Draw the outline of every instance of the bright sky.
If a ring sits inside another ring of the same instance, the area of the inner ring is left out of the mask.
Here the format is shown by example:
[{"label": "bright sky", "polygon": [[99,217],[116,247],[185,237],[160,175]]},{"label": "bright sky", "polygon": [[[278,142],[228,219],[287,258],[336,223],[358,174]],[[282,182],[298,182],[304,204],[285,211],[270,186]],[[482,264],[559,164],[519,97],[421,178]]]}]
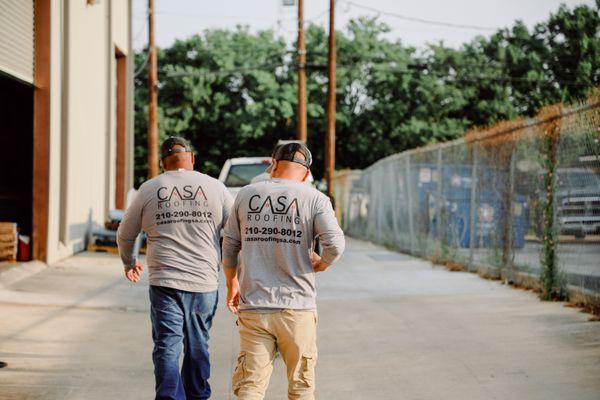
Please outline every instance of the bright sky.
[{"label": "bright sky", "polygon": [[[336,0],[336,29],[341,30],[350,19],[363,15],[374,16],[379,14],[365,7],[413,18],[430,20],[453,24],[477,26],[483,28],[495,28],[511,26],[518,18],[530,27],[545,19],[563,3],[571,7],[581,4],[594,5],[594,0],[351,0]],[[157,13],[156,20],[156,39],[159,47],[169,46],[175,39],[185,38],[209,28],[233,28],[237,25],[248,25],[252,31],[274,29],[290,41],[296,40],[296,7],[283,6],[283,0],[155,0]],[[489,35],[492,31],[481,29],[464,29],[420,23],[379,13],[381,20],[391,26],[390,39],[399,39],[405,44],[422,47],[427,43],[442,41],[447,45],[456,47],[480,34]],[[147,42],[146,0],[133,0],[133,25],[134,45],[136,49],[144,47]],[[305,20],[327,26],[329,0],[305,0]]]}]

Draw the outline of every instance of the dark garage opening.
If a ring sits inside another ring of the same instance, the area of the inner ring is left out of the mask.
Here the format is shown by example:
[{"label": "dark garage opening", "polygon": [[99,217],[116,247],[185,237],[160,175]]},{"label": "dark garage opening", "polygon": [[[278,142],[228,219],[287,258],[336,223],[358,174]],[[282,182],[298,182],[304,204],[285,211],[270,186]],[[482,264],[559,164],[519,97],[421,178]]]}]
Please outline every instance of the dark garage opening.
[{"label": "dark garage opening", "polygon": [[0,222],[16,222],[20,233],[31,237],[32,227],[33,171],[33,96],[34,90],[33,86],[14,79],[0,72],[0,212]]}]

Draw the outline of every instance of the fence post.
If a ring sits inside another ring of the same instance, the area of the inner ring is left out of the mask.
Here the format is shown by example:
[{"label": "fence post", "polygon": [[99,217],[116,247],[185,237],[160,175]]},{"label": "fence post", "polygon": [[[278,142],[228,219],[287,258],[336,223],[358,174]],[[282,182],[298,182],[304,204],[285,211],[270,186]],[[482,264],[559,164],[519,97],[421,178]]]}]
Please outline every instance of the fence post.
[{"label": "fence post", "polygon": [[545,300],[558,299],[564,299],[568,297],[568,293],[566,285],[566,277],[558,270],[557,249],[558,234],[557,234],[555,201],[556,179],[556,174],[558,162],[558,143],[560,134],[561,122],[564,115],[560,115],[560,117],[547,122],[542,125],[543,132],[542,143],[545,155],[544,160],[545,164],[544,187],[546,194],[543,205],[542,236],[542,250],[540,253],[540,261],[542,268],[540,276],[541,290],[540,297]]},{"label": "fence post", "polygon": [[376,227],[377,243],[382,244],[382,230],[383,222],[382,222],[384,214],[383,209],[383,197],[379,190],[375,197],[375,190],[373,186],[373,181],[381,183],[382,182],[381,169],[379,168],[373,172],[374,177],[370,185],[370,200],[376,199],[374,210],[378,214],[376,219],[377,223]]},{"label": "fence post", "polygon": [[437,194],[437,215],[436,219],[437,223],[438,249],[438,253],[437,257],[441,258],[443,250],[443,243],[445,236],[445,227],[443,224],[443,199],[443,174],[442,153],[442,149],[438,147],[437,156],[437,169],[438,173]]},{"label": "fence post", "polygon": [[392,204],[392,228],[394,236],[393,240],[395,248],[399,248],[399,238],[398,225],[397,204],[399,196],[399,192],[397,183],[398,181],[397,176],[398,164],[395,159],[394,162],[390,163],[391,167],[392,181],[390,184],[393,189]]},{"label": "fence post", "polygon": [[504,237],[505,242],[504,245],[504,252],[503,256],[504,265],[506,269],[505,283],[512,283],[514,279],[513,262],[513,257],[514,251],[513,247],[514,213],[514,186],[515,156],[516,146],[513,145],[511,152],[509,163],[509,176],[507,194],[505,198],[506,205],[506,209],[508,213],[506,225],[506,231]]},{"label": "fence post", "polygon": [[472,172],[471,177],[470,210],[469,245],[469,254],[468,271],[474,271],[474,257],[476,234],[475,235],[476,228],[477,208],[477,201],[476,201],[478,181],[477,177],[478,157],[478,150],[477,143],[473,141],[472,150]]},{"label": "fence post", "polygon": [[414,236],[413,213],[413,209],[411,192],[412,188],[411,180],[410,165],[410,156],[408,153],[406,156],[405,170],[406,176],[406,189],[408,205],[409,226],[410,246],[410,253],[414,255]]}]

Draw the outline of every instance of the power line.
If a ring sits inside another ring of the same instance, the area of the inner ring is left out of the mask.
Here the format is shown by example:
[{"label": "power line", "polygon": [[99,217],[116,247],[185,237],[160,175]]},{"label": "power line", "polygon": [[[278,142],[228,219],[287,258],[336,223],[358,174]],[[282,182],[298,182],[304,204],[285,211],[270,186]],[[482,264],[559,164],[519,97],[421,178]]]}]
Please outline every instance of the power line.
[{"label": "power line", "polygon": [[366,6],[355,2],[347,0],[343,0],[348,4],[358,8],[378,13],[384,15],[408,21],[431,25],[447,27],[461,29],[465,29],[485,31],[495,31],[499,28],[462,24],[458,24],[415,17],[405,15],[393,12],[384,11],[370,6]]},{"label": "power line", "polygon": [[[380,68],[388,67],[396,72],[402,72],[402,70],[396,68],[403,66],[412,70],[428,70],[428,67],[436,67],[435,62],[424,60],[419,63],[403,63],[399,60],[390,60],[383,57],[365,57],[361,55],[350,57],[345,57],[342,53],[337,57],[344,60],[346,63],[337,64],[346,68],[356,68],[356,63],[369,63],[369,65]],[[482,79],[495,80],[511,80],[515,82],[532,82],[557,83],[566,85],[586,87],[592,85],[588,83],[570,80],[546,80],[532,79],[524,77],[506,76],[503,77],[499,76],[481,75]],[[485,68],[497,72],[500,76],[504,71],[505,66],[497,60],[491,60],[482,62],[461,62],[460,66],[447,61],[444,66],[449,67],[458,72],[457,68]],[[326,65],[313,63],[313,69],[323,69]],[[325,56],[324,52],[313,51],[311,54],[319,57]],[[436,75],[443,77],[450,77],[453,75]],[[429,75],[434,76],[435,72]]]},{"label": "power line", "polygon": [[279,67],[283,67],[288,66],[288,64],[280,63],[274,64],[264,64],[255,66],[234,68],[233,69],[213,70],[185,71],[181,71],[167,72],[166,75],[168,78],[187,77],[200,77],[210,75],[232,74],[237,73],[242,73],[258,71],[266,71],[264,70],[273,71]]},{"label": "power line", "polygon": [[283,20],[278,20],[275,25],[276,25],[276,30],[283,31],[289,34],[297,34],[297,28],[295,29],[288,29],[283,26],[282,21]]},{"label": "power line", "polygon": [[535,83],[551,85],[560,84],[558,85],[577,87],[586,87],[592,85],[582,82],[575,81],[555,80],[550,80],[534,79],[518,77],[500,77],[488,76],[484,75],[471,77],[458,75],[455,80],[462,81],[479,81],[486,80],[502,82],[510,82],[517,83],[515,82],[526,83]]},{"label": "power line", "polygon": [[136,71],[134,73],[134,78],[136,77],[143,72],[148,62],[149,58],[149,53],[150,52],[146,51],[146,55],[144,60],[140,65]]},{"label": "power line", "polygon": [[[458,72],[457,75],[442,75],[434,73],[427,73],[426,76],[428,76],[439,79],[445,79],[459,82],[463,81],[468,82],[491,81],[521,83],[532,83],[547,84],[551,85],[558,84],[566,86],[584,87],[591,86],[590,84],[576,81],[556,80],[533,79],[529,78],[509,76],[474,75],[469,76]],[[414,74],[414,73],[424,69],[425,65],[417,64],[405,64],[408,70],[402,69],[397,69],[397,67],[386,63],[371,63],[373,67],[379,68],[400,74]],[[356,64],[348,65],[338,64],[338,68],[349,69],[356,69]]]},{"label": "power line", "polygon": [[145,19],[142,23],[142,25],[133,37],[132,42],[136,42],[136,41],[145,30],[147,27],[147,19]]},{"label": "power line", "polygon": [[311,17],[307,18],[304,19],[304,23],[311,22],[312,22],[328,14],[329,12],[329,7],[321,12]]},{"label": "power line", "polygon": [[[583,82],[559,80],[551,80],[535,79],[520,77],[481,75],[467,75],[460,73],[456,75],[442,75],[428,72],[427,76],[438,79],[443,79],[456,82],[470,82],[491,81],[521,83],[534,83],[550,85],[560,84],[566,86],[586,87],[591,85]],[[261,64],[261,65],[220,70],[188,71],[170,72],[166,73],[168,78],[173,78],[189,76],[202,76],[241,73],[260,71],[274,72],[275,69],[281,67],[293,67],[293,63],[289,64],[283,63],[277,63],[273,64]],[[407,71],[385,63],[372,63],[372,67],[386,69],[392,72],[402,74],[415,74],[427,66],[423,64],[406,64]],[[315,64],[307,64],[308,70],[324,70],[327,65]],[[350,65],[338,64],[338,68],[345,69],[357,69],[355,64]]]},{"label": "power line", "polygon": [[209,18],[234,19],[243,21],[248,19],[255,20],[268,21],[272,21],[272,18],[256,17],[243,16],[227,15],[215,15],[203,14],[185,13],[181,13],[165,11],[158,11],[157,14],[165,16],[175,17],[196,18]]}]

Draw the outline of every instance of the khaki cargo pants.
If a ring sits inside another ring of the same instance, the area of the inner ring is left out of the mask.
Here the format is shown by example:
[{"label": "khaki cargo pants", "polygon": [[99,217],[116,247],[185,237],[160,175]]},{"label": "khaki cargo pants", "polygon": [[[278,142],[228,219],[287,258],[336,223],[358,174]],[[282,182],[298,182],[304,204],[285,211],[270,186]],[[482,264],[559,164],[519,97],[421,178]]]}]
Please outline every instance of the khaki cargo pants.
[{"label": "khaki cargo pants", "polygon": [[314,371],[317,359],[316,334],[317,318],[315,313],[311,311],[282,310],[270,313],[244,312],[239,313],[238,320],[240,339],[240,352],[232,381],[233,393],[241,400],[263,400],[273,368],[273,362],[278,349],[286,366],[288,381],[288,399],[293,400],[314,400],[315,376]]}]

